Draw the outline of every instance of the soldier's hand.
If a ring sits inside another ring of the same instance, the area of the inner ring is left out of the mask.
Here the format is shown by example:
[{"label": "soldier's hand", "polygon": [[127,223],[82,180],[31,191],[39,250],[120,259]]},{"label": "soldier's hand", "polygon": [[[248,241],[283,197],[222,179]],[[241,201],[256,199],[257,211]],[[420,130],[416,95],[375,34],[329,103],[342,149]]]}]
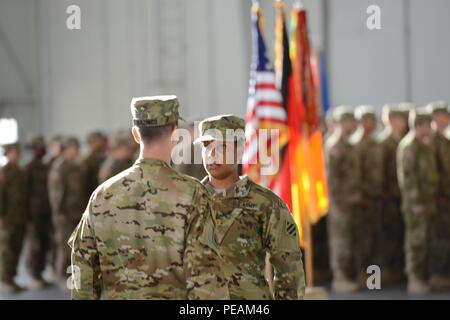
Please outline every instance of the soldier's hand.
[{"label": "soldier's hand", "polygon": [[422,214],[425,210],[426,209],[424,205],[420,204],[416,205],[414,205],[412,209],[415,214]]}]

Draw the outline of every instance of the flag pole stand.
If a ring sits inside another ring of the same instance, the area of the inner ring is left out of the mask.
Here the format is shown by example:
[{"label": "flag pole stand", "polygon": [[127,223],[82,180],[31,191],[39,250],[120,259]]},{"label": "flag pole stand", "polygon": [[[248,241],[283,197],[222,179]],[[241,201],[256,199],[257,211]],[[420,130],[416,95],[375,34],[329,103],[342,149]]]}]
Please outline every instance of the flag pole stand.
[{"label": "flag pole stand", "polygon": [[313,253],[312,230],[311,223],[307,217],[304,218],[305,254],[305,264],[306,280],[306,284],[305,295],[304,300],[328,300],[329,298],[326,290],[322,287],[314,287],[314,274]]}]

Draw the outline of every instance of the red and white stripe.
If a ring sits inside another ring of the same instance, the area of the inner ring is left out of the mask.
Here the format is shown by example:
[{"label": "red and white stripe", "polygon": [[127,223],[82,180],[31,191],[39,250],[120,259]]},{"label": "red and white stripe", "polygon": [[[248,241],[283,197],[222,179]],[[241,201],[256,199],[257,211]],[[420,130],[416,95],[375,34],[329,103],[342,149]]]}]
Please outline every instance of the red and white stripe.
[{"label": "red and white stripe", "polygon": [[[276,85],[275,73],[271,71],[256,72],[250,87],[247,108],[246,131],[247,136],[243,159],[244,167],[244,172],[256,161],[258,154],[258,137],[257,130],[260,129],[260,122],[286,123],[287,119],[286,111],[283,107],[282,95]],[[271,143],[270,137],[267,141],[268,147]]]}]

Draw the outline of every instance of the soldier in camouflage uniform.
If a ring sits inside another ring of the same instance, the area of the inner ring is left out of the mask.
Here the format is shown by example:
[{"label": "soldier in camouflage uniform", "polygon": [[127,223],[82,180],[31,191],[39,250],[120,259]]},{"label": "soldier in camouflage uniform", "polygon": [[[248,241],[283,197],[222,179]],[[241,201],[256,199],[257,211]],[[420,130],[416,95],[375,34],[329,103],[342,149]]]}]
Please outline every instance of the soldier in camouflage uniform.
[{"label": "soldier in camouflage uniform", "polygon": [[[61,135],[56,135],[51,138],[49,146],[50,160],[49,158],[47,165],[49,173],[54,163],[62,154],[63,148],[62,144],[63,140]],[[51,249],[50,262],[52,266],[54,272],[56,269],[56,254],[57,248],[55,236],[55,227],[52,220],[51,227],[50,237]]]},{"label": "soldier in camouflage uniform", "polygon": [[405,244],[406,270],[408,277],[408,293],[423,293],[428,292],[430,288],[426,280],[428,273],[428,265],[430,234],[430,227],[436,212],[437,193],[438,183],[436,159],[433,148],[430,144],[431,131],[431,115],[424,109],[411,110],[410,119],[410,125],[413,129],[400,141],[397,151],[397,159],[398,181],[402,196],[402,211],[405,224]]},{"label": "soldier in camouflage uniform", "polygon": [[83,171],[78,158],[79,154],[79,143],[76,137],[69,137],[63,143],[63,155],[55,161],[49,173],[48,184],[49,196],[52,212],[52,218],[55,231],[56,255],[56,280],[62,288],[66,289],[67,269],[70,264],[70,250],[67,246],[67,242],[72,232],[77,225],[81,218],[81,214],[85,207],[84,200],[84,191],[85,187]]},{"label": "soldier in camouflage uniform", "polygon": [[59,158],[62,154],[63,148],[62,141],[63,143],[63,139],[60,135],[56,135],[51,138],[49,148],[50,154],[50,158],[48,162],[48,168],[50,169],[57,158]]},{"label": "soldier in camouflage uniform", "polygon": [[325,146],[325,151],[327,162],[328,187],[330,200],[330,205],[328,225],[329,236],[330,259],[333,276],[332,289],[337,292],[351,292],[358,289],[358,285],[353,279],[355,268],[356,233],[357,221],[356,210],[361,198],[359,180],[360,182],[359,160],[355,148],[349,141],[350,136],[354,133],[357,126],[352,109],[347,106],[340,106],[335,109],[333,113],[336,123],[336,127],[333,134],[327,140]]},{"label": "soldier in camouflage uniform", "polygon": [[381,179],[381,192],[379,204],[379,208],[381,227],[381,231],[378,244],[380,249],[379,254],[380,265],[382,270],[382,282],[383,286],[396,283],[404,280],[404,224],[401,212],[401,196],[397,178],[397,171],[396,152],[398,144],[408,131],[408,111],[395,104],[387,104],[383,106],[382,114],[382,118],[385,128],[377,137],[380,164],[376,168]]},{"label": "soldier in camouflage uniform", "polygon": [[131,142],[132,136],[130,130],[120,130],[114,135],[111,147],[111,151],[110,154],[102,164],[99,171],[98,178],[100,183],[105,181],[123,171],[127,169],[133,165],[134,151]]},{"label": "soldier in camouflage uniform", "polygon": [[178,99],[174,96],[134,98],[130,104],[134,122],[133,135],[141,147],[140,158],[130,168],[99,186],[93,194],[81,222],[74,232],[69,242],[72,249],[72,268],[74,272],[72,299],[99,299],[102,293],[106,299],[227,299],[229,295],[217,247],[213,235],[214,226],[207,191],[198,180],[178,173],[169,166],[172,145],[171,135],[179,120]]},{"label": "soldier in camouflage uniform", "polygon": [[88,200],[93,191],[97,188],[100,183],[99,180],[99,175],[100,167],[106,158],[105,153],[105,136],[100,131],[96,131],[89,134],[87,139],[89,146],[89,152],[85,157],[82,162],[83,169],[85,173],[85,181],[86,185],[85,192],[85,203],[87,204]]},{"label": "soldier in camouflage uniform", "polygon": [[449,126],[450,120],[449,105],[444,102],[433,102],[428,107],[432,113],[434,132],[432,139],[432,145],[436,154],[437,169],[439,173],[438,202],[437,203],[438,208],[436,216],[431,227],[430,269],[430,285],[435,289],[444,289],[450,287],[450,136],[446,130]]},{"label": "soldier in camouflage uniform", "polygon": [[35,137],[29,142],[28,147],[33,153],[32,159],[25,167],[26,182],[29,198],[29,208],[28,231],[29,248],[27,262],[31,277],[31,287],[38,288],[45,286],[46,283],[41,276],[45,269],[47,260],[47,255],[51,248],[50,235],[52,230],[51,211],[49,202],[47,185],[48,169],[48,165],[42,161],[46,153],[46,147],[43,137]]},{"label": "soldier in camouflage uniform", "polygon": [[356,262],[358,270],[358,281],[362,287],[366,286],[367,274],[367,267],[374,264],[379,264],[376,259],[378,238],[380,230],[380,224],[378,206],[381,185],[378,167],[380,162],[378,156],[377,144],[373,134],[377,126],[376,116],[373,107],[364,105],[356,108],[355,113],[355,117],[359,124],[359,128],[350,139],[355,148],[359,163],[359,187],[361,194],[361,198],[356,209]]},{"label": "soldier in camouflage uniform", "polygon": [[16,274],[20,255],[22,250],[24,239],[26,226],[28,197],[26,193],[26,185],[24,171],[19,167],[20,153],[20,144],[12,144],[4,146],[5,152],[8,162],[5,166],[0,169],[0,282],[0,290],[4,293],[11,293],[22,289],[15,283],[14,278]]},{"label": "soldier in camouflage uniform", "polygon": [[[223,266],[229,285],[230,299],[302,299],[305,292],[304,273],[297,226],[285,203],[271,191],[253,182],[247,177],[238,177],[238,164],[245,140],[244,132],[245,120],[232,115],[224,115],[205,119],[199,124],[201,135],[195,142],[203,142],[203,162],[208,175],[202,182],[208,190],[213,201],[216,225],[215,234],[224,261]],[[266,253],[270,255],[270,262],[274,269],[273,294],[269,288],[269,284],[265,277]],[[237,136],[225,134],[227,130],[236,131]]]}]

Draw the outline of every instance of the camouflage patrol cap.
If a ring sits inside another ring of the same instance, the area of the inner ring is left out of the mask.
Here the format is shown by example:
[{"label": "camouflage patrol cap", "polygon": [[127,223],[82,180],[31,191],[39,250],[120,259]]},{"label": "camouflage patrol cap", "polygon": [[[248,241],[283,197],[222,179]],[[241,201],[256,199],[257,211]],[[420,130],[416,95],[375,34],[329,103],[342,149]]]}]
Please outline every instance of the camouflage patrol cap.
[{"label": "camouflage patrol cap", "polygon": [[355,114],[354,112],[355,117],[358,121],[367,119],[376,120],[376,116],[375,114],[374,107],[370,105],[359,105],[355,110]]},{"label": "camouflage patrol cap", "polygon": [[66,148],[70,146],[74,146],[78,148],[80,147],[80,144],[78,138],[71,136],[73,137],[68,137],[64,139],[63,138],[62,145],[65,149]]},{"label": "camouflage patrol cap", "polygon": [[354,111],[353,113],[352,107],[351,107],[347,105],[340,105],[333,110],[333,119],[336,121],[351,120],[355,120]]},{"label": "camouflage patrol cap", "polygon": [[439,114],[448,114],[450,113],[449,109],[449,105],[447,102],[443,101],[436,101],[428,104],[427,107],[429,111],[432,115]]},{"label": "camouflage patrol cap", "polygon": [[26,147],[30,149],[34,149],[45,148],[45,141],[43,137],[41,136],[37,136],[30,138],[27,142]]},{"label": "camouflage patrol cap", "polygon": [[425,107],[421,107],[410,110],[409,117],[409,123],[411,127],[414,127],[421,124],[432,121],[431,112],[430,114],[429,108]]},{"label": "camouflage patrol cap", "polygon": [[93,131],[88,134],[87,139],[88,142],[94,139],[104,139],[105,137],[105,135],[100,131]]},{"label": "camouflage patrol cap", "polygon": [[126,146],[130,146],[133,138],[131,133],[130,130],[126,129],[122,129],[122,130],[117,131],[113,136],[111,143],[112,148],[113,147]]},{"label": "camouflage patrol cap", "polygon": [[388,123],[389,122],[389,118],[393,116],[403,116],[405,115],[403,107],[402,109],[399,104],[390,103],[386,103],[388,104],[383,105],[382,110],[382,119],[384,123]]},{"label": "camouflage patrol cap", "polygon": [[13,150],[20,151],[21,148],[20,143],[16,142],[17,143],[6,144],[2,146],[4,150],[4,153],[5,155],[9,152]]},{"label": "camouflage patrol cap", "polygon": [[137,97],[132,99],[131,104],[131,111],[134,125],[141,127],[153,127],[162,126],[170,124],[176,124],[180,118],[178,109],[179,107],[179,101],[175,95],[169,95],[165,96]]},{"label": "camouflage patrol cap", "polygon": [[245,120],[241,118],[234,115],[228,114],[230,115],[221,115],[208,118],[200,122],[199,126],[200,136],[193,142],[196,143],[208,141],[225,141],[229,142],[236,141],[245,141]]}]

